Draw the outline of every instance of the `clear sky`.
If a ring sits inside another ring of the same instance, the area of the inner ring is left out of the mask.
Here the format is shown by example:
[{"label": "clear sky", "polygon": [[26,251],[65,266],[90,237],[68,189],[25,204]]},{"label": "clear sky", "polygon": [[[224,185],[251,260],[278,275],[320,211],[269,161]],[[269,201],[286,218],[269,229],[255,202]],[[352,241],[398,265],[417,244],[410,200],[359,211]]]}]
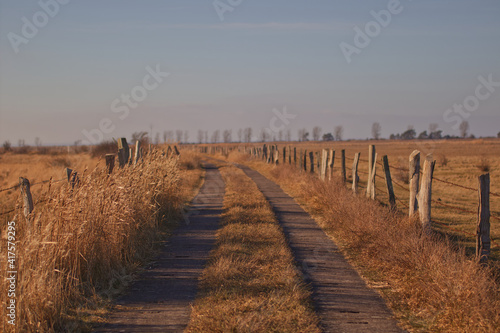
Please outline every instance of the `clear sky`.
[{"label": "clear sky", "polygon": [[[37,136],[46,144],[72,143],[103,125],[103,138],[129,136],[135,131],[188,130],[192,141],[197,139],[197,130],[233,129],[233,139],[238,128],[253,127],[255,134],[269,125],[275,108],[296,116],[287,126],[295,139],[299,128],[320,125],[324,132],[332,132],[335,126],[343,125],[345,139],[370,137],[372,122],[381,122],[383,137],[402,131],[412,124],[418,132],[428,129],[429,123],[438,123],[445,134],[459,134],[453,127],[462,118],[470,122],[472,134],[492,136],[500,132],[500,82],[500,49],[500,0],[401,0],[397,7],[396,0],[337,1],[333,0],[135,0],[40,0],[0,0],[0,141],[24,139],[31,145]],[[348,63],[340,45],[358,47]],[[445,111],[465,102],[469,103],[470,112]],[[364,39],[356,36],[355,27],[372,29]],[[389,12],[393,12],[390,18],[381,14],[377,24],[372,13]],[[156,81],[148,72],[157,71],[161,72]],[[489,77],[493,84],[480,86]],[[135,95],[128,103],[122,98]]]}]

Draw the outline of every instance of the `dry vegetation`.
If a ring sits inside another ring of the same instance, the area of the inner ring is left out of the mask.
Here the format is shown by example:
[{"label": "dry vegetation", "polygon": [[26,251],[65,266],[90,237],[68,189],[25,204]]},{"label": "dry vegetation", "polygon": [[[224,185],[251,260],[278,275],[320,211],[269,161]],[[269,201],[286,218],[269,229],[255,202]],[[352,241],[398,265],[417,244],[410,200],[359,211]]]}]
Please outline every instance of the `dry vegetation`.
[{"label": "dry vegetation", "polygon": [[481,266],[466,256],[464,252],[442,237],[423,235],[418,223],[397,212],[393,212],[376,202],[368,200],[362,196],[355,197],[350,190],[346,189],[337,178],[332,182],[320,182],[316,176],[300,173],[297,169],[287,166],[271,166],[255,160],[248,160],[247,156],[235,153],[230,157],[233,161],[248,164],[279,184],[286,191],[300,202],[317,220],[323,228],[342,248],[345,253],[359,269],[370,285],[375,286],[381,291],[398,318],[412,331],[419,332],[439,331],[444,332],[496,332],[500,326],[500,289],[493,269]]},{"label": "dry vegetation", "polygon": [[283,234],[267,202],[254,183],[240,170],[233,167],[224,167],[221,171],[226,184],[226,190],[221,227],[217,235],[217,243],[201,279],[201,290],[195,303],[187,331],[192,332],[319,332],[317,320],[309,301],[309,292],[302,282]]},{"label": "dry vegetation", "polygon": [[[8,221],[16,220],[17,262],[18,279],[16,291],[17,311],[17,331],[38,332],[90,330],[92,324],[103,320],[109,302],[133,277],[133,273],[147,261],[175,224],[185,203],[194,196],[194,189],[200,185],[201,169],[186,170],[185,163],[197,163],[190,155],[180,160],[176,157],[166,158],[159,150],[145,155],[143,163],[115,171],[108,177],[102,161],[83,154],[45,156],[30,154],[21,156],[8,153],[2,156],[0,188],[16,184],[19,176],[28,177],[32,183],[52,177],[61,178],[63,167],[70,165],[79,172],[80,185],[72,191],[65,181],[56,185],[45,184],[34,188],[35,209],[28,223],[22,216],[19,189],[1,193],[2,204],[14,204],[19,208],[12,214],[1,216],[0,227],[2,241],[0,245],[1,253],[6,253],[6,225]],[[2,304],[6,304],[7,291],[5,258],[2,258],[0,294]],[[7,333],[14,330],[2,319],[2,330]],[[1,317],[6,318],[6,309],[2,306]]]}]

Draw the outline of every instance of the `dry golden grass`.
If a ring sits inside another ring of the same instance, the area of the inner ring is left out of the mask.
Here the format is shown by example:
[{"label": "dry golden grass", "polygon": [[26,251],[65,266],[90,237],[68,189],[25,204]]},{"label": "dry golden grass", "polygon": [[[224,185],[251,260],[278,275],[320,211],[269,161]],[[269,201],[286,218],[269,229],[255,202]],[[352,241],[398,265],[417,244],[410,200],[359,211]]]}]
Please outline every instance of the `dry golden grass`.
[{"label": "dry golden grass", "polygon": [[267,202],[254,183],[240,170],[233,167],[223,167],[221,171],[226,184],[226,190],[221,227],[217,235],[217,243],[201,279],[200,291],[194,306],[187,332],[319,332],[318,320],[312,309],[309,299],[309,292],[300,277],[283,234]]},{"label": "dry golden grass", "polygon": [[[26,223],[20,209],[15,212],[17,248],[17,264],[18,278],[16,292],[17,314],[17,331],[38,332],[90,330],[92,323],[101,321],[107,301],[132,279],[132,274],[150,257],[159,243],[176,223],[184,203],[194,195],[193,190],[200,182],[200,170],[179,170],[179,158],[167,158],[158,150],[144,156],[144,161],[136,166],[117,169],[108,177],[102,162],[91,171],[80,170],[80,185],[72,191],[65,182],[42,193],[47,202],[35,206],[30,222]],[[27,177],[46,179],[50,172],[43,168],[52,163],[49,156],[38,157],[42,166],[35,164],[23,165],[24,157],[11,156],[12,161],[20,157],[19,165],[24,169],[10,171]],[[2,264],[0,291],[2,304],[6,304],[7,290],[5,279],[6,269]],[[73,165],[96,162],[85,155],[68,156]],[[0,245],[1,253],[6,253],[6,218],[1,221],[2,241]],[[14,331],[12,327],[3,321],[2,328],[4,332]],[[2,307],[1,316],[6,319],[6,308]],[[83,157],[79,163],[76,157]],[[60,161],[52,160],[59,166]]]},{"label": "dry golden grass", "polygon": [[[336,150],[334,173],[340,176],[340,156],[342,148],[346,150],[346,163],[348,187],[352,181],[351,169],[355,152],[361,152],[361,160],[359,164],[361,193],[365,192],[368,169],[368,145],[375,144],[380,162],[383,155],[388,155],[392,175],[393,180],[407,189],[409,157],[413,150],[421,151],[422,167],[426,154],[432,153],[437,163],[433,177],[474,189],[478,189],[478,176],[485,173],[487,167],[491,177],[491,192],[500,194],[500,139],[477,139],[473,140],[405,141],[392,141],[388,140],[372,141],[312,142],[291,143],[277,142],[281,157],[283,147],[287,146],[297,147],[297,153],[302,150],[318,152],[325,148]],[[478,192],[448,185],[435,180],[433,184],[433,199],[432,210],[433,230],[453,238],[454,242],[465,248],[468,255],[473,255],[475,251],[475,236],[477,224]],[[492,195],[490,199],[491,219],[491,237],[493,241],[491,255],[492,262],[500,262],[500,197]],[[377,200],[384,204],[388,204],[388,197],[382,167],[378,164],[377,169],[376,187]],[[406,213],[409,200],[409,192],[394,183],[394,190],[398,200],[397,205],[399,210]],[[261,147],[262,144],[249,144],[245,146]],[[441,204],[461,209],[452,209]]]},{"label": "dry golden grass", "polygon": [[398,213],[393,212],[377,203],[361,196],[355,197],[352,192],[343,186],[338,178],[331,182],[321,182],[317,177],[302,173],[289,166],[271,166],[255,160],[248,160],[247,156],[235,153],[229,158],[251,166],[279,184],[286,191],[297,199],[317,220],[323,228],[341,247],[347,256],[357,267],[370,285],[378,286],[399,319],[405,323],[407,329],[416,332],[497,332],[500,325],[500,291],[493,270],[487,267],[483,267],[466,257],[465,253],[441,237],[422,234],[419,224]]}]

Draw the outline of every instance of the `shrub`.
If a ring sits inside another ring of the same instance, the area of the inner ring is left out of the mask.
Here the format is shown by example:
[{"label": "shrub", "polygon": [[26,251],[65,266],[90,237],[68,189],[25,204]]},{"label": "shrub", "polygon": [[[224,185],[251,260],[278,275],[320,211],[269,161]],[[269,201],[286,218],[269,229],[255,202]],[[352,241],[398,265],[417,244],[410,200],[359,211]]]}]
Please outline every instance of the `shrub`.
[{"label": "shrub", "polygon": [[7,152],[12,151],[12,146],[10,142],[11,141],[5,141],[3,144],[4,152]]},{"label": "shrub", "polygon": [[113,154],[117,153],[117,143],[114,141],[110,140],[108,141],[104,141],[97,145],[92,148],[92,152],[91,153],[92,157],[102,157],[106,155],[107,154]]}]

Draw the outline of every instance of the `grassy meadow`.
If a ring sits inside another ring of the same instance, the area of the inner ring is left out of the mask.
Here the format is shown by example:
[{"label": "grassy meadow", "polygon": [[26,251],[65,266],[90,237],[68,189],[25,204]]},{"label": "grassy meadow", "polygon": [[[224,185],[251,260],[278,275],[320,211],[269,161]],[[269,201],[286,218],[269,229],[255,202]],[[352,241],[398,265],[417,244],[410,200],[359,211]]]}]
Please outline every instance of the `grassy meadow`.
[{"label": "grassy meadow", "polygon": [[[491,179],[491,192],[500,194],[500,139],[471,139],[467,140],[411,141],[394,141],[390,140],[370,141],[312,142],[277,142],[280,153],[280,164],[282,160],[282,147],[297,147],[297,155],[301,150],[319,152],[323,149],[334,149],[336,153],[334,169],[334,174],[340,176],[341,172],[341,150],[346,149],[346,166],[348,187],[352,182],[352,165],[355,153],[361,152],[361,159],[359,163],[360,192],[365,194],[368,175],[368,145],[375,144],[378,155],[378,160],[381,164],[382,156],[387,155],[390,163],[394,189],[397,200],[398,210],[406,214],[409,200],[408,183],[408,176],[409,156],[415,150],[420,150],[422,167],[426,154],[432,154],[436,162],[434,177],[446,181],[474,189],[473,191],[450,185],[437,181],[433,181],[433,198],[432,211],[433,227],[435,231],[452,236],[457,243],[465,247],[468,254],[473,256],[475,249],[475,239],[474,235],[476,231],[478,202],[478,176],[489,172]],[[492,253],[491,258],[495,261],[500,261],[500,196],[490,196],[491,222]],[[378,202],[388,205],[388,198],[382,165],[377,166],[376,190]],[[262,144],[239,144],[240,147],[262,147]],[[463,210],[453,209],[440,204],[458,208]]]},{"label": "grassy meadow", "polygon": [[[488,266],[482,266],[478,263],[452,240],[448,240],[437,233],[430,235],[423,233],[418,221],[398,212],[394,212],[376,202],[361,196],[354,196],[349,188],[344,187],[337,176],[332,182],[321,182],[316,175],[301,172],[294,167],[269,165],[240,153],[233,152],[227,157],[231,161],[246,164],[278,183],[285,191],[296,199],[318,222],[328,235],[334,239],[346,256],[358,270],[369,286],[379,291],[407,330],[414,332],[495,332],[500,324],[500,290],[498,282],[498,261],[493,259]],[[408,146],[401,150],[402,154],[407,150],[413,148]]]}]

